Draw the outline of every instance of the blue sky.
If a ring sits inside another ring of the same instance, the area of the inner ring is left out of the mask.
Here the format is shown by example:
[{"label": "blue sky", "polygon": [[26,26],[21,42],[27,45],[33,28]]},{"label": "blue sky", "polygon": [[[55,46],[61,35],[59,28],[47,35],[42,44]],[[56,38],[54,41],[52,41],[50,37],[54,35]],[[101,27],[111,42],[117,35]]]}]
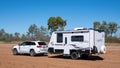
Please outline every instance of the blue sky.
[{"label": "blue sky", "polygon": [[26,34],[25,33],[29,30],[28,29],[31,24],[36,24],[38,27],[43,26],[47,27],[47,22],[48,18],[52,16],[57,17],[55,16],[60,16],[65,20],[67,20],[67,27],[66,25],[65,30],[70,30],[75,28],[76,27],[84,27],[91,28],[93,27],[93,23],[94,21],[98,21],[102,22],[104,20],[108,22],[115,22],[119,24],[120,26],[120,0],[0,0],[0,29],[4,28],[6,32],[11,33],[17,32]]}]

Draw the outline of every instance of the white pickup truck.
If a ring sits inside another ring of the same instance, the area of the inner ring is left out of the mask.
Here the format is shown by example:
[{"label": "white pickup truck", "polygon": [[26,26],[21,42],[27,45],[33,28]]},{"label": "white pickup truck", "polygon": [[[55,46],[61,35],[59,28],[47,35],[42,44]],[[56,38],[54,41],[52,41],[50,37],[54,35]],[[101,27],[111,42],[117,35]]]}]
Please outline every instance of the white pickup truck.
[{"label": "white pickup truck", "polygon": [[27,41],[25,42],[24,42],[20,44],[16,45],[12,47],[12,51],[14,55],[23,54],[30,54],[30,56],[34,56],[38,54],[47,54],[47,51],[48,47],[45,42],[39,41]]}]

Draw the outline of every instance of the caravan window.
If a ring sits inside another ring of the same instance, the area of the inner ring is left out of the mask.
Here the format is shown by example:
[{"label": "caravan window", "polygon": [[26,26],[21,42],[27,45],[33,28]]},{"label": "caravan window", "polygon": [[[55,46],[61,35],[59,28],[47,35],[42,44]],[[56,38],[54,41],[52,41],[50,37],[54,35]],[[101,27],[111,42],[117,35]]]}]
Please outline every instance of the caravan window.
[{"label": "caravan window", "polygon": [[63,41],[63,34],[61,33],[57,33],[57,43],[62,43]]},{"label": "caravan window", "polygon": [[71,41],[75,42],[76,41],[83,42],[84,40],[84,36],[71,36]]}]

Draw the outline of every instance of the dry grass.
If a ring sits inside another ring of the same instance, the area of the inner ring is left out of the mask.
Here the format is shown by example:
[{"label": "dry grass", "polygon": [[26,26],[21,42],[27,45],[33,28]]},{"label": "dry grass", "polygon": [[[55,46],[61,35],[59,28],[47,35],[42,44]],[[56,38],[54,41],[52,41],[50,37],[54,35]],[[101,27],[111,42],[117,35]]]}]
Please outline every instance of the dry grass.
[{"label": "dry grass", "polygon": [[0,44],[0,68],[120,68],[120,46],[107,46],[107,53],[105,54],[96,55],[90,56],[90,57],[86,59],[72,60],[72,59],[68,57],[64,57],[60,55],[54,55],[54,53],[51,57],[45,56],[41,56],[31,57],[28,55],[13,55],[11,49],[14,44]]},{"label": "dry grass", "polygon": [[105,43],[106,46],[120,46],[120,43]]}]

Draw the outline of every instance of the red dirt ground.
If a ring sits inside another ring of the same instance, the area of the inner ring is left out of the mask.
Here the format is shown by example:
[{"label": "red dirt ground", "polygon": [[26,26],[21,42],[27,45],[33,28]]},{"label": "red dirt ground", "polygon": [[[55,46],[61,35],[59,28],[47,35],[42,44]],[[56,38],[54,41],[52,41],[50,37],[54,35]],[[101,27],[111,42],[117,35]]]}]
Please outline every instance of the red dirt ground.
[{"label": "red dirt ground", "polygon": [[11,49],[11,47],[15,44],[0,44],[0,68],[120,68],[120,46],[107,46],[107,54],[98,55],[94,55],[86,59],[73,60],[68,57],[64,57],[59,55],[51,57],[51,58],[49,57],[48,59],[48,56],[41,56],[31,57],[28,55],[18,55],[16,56],[12,54]]}]

